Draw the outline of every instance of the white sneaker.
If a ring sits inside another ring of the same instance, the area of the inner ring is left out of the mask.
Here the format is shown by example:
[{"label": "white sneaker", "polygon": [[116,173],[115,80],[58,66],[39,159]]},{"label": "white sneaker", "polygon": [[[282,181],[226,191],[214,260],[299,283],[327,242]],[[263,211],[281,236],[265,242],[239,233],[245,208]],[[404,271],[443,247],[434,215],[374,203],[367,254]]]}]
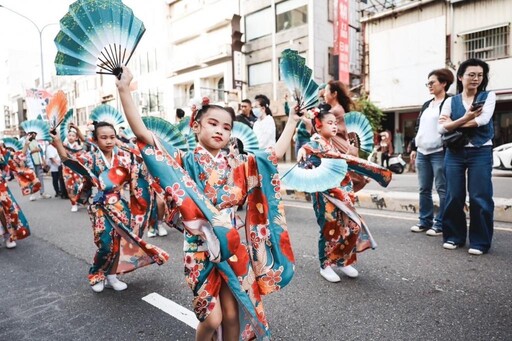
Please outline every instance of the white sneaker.
[{"label": "white sneaker", "polygon": [[29,199],[31,201],[35,201],[36,200],[36,196],[35,195],[31,195]]},{"label": "white sneaker", "polygon": [[71,212],[77,212],[78,210],[78,206],[76,205],[72,205],[71,210]]},{"label": "white sneaker", "polygon": [[443,248],[447,249],[448,250],[452,250],[457,249],[458,245],[457,245],[452,242],[446,242],[443,244]]},{"label": "white sneaker", "polygon": [[114,275],[108,275],[106,280],[105,281],[105,287],[108,288],[112,289],[116,291],[122,291],[127,289],[127,284],[121,281]]},{"label": "white sneaker", "polygon": [[91,286],[91,288],[94,292],[99,293],[103,291],[104,289],[104,281],[103,281],[96,283],[97,284]]},{"label": "white sneaker", "polygon": [[424,227],[417,224],[415,225],[413,225],[410,229],[411,232],[424,232],[430,229],[425,227]]},{"label": "white sneaker", "polygon": [[40,195],[41,198],[46,199],[50,199],[52,196],[50,194],[44,193]]},{"label": "white sneaker", "polygon": [[323,278],[332,283],[335,283],[340,281],[341,279],[332,268],[332,267],[329,266],[324,269],[320,269],[320,273]]},{"label": "white sneaker", "polygon": [[6,240],[5,238],[5,245],[7,249],[11,249],[15,248],[17,244],[16,243],[15,241],[10,239],[11,238],[7,238]]},{"label": "white sneaker", "polygon": [[353,266],[349,265],[348,266],[340,267],[339,269],[346,275],[351,278],[355,278],[358,277],[358,271]]},{"label": "white sneaker", "polygon": [[167,236],[168,234],[167,230],[165,228],[162,224],[159,224],[158,227],[158,234],[160,237]]},{"label": "white sneaker", "polygon": [[148,230],[147,236],[150,238],[152,238],[156,236],[157,234],[156,230],[154,229],[152,230]]},{"label": "white sneaker", "polygon": [[468,253],[474,255],[482,255],[483,253],[484,252],[478,249],[473,248],[469,248]]}]

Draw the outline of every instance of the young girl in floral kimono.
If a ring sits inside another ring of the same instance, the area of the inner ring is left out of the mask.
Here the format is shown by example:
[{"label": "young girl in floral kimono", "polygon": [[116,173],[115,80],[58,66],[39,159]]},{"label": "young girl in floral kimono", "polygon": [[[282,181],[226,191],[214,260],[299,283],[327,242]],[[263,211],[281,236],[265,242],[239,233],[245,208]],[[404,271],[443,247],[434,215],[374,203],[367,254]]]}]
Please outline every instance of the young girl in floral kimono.
[{"label": "young girl in floral kimono", "polygon": [[[119,291],[127,289],[127,284],[118,279],[116,274],[127,273],[143,266],[155,263],[162,264],[168,260],[168,254],[155,246],[145,243],[140,237],[140,231],[147,227],[149,214],[152,210],[153,203],[151,196],[147,173],[140,160],[131,153],[116,147],[116,133],[113,125],[106,122],[99,122],[94,125],[92,140],[97,147],[92,152],[84,152],[76,156],[69,155],[57,135],[52,135],[54,144],[66,166],[77,172],[88,182],[97,187],[98,192],[88,210],[93,227],[94,241],[98,248],[89,272],[89,282],[94,292],[101,292],[106,287]],[[124,199],[122,192],[125,185],[129,185],[130,201]]]},{"label": "young girl in floral kimono", "polygon": [[23,196],[35,193],[40,190],[40,183],[34,171],[28,168],[18,166],[13,160],[14,154],[6,148],[0,142],[0,223],[0,235],[3,235],[6,248],[11,249],[16,247],[16,240],[24,239],[30,235],[30,229],[27,220],[8,187],[7,182],[3,175],[3,171],[9,171],[14,173],[20,185]]},{"label": "young girl in floral kimono", "polygon": [[[231,132],[235,118],[222,107],[214,105],[203,106],[191,119],[192,129],[198,138],[198,146],[193,152],[183,153],[156,139],[145,127],[132,100],[129,88],[132,76],[128,68],[123,68],[122,76],[117,85],[125,114],[134,134],[138,137],[139,147],[147,167],[167,197],[172,197],[181,214],[184,226],[185,277],[194,295],[194,312],[200,322],[197,329],[196,340],[211,340],[216,336],[225,340],[270,339],[270,334],[262,303],[261,296],[281,289],[290,281],[294,273],[294,259],[287,230],[284,209],[280,195],[280,181],[276,167],[278,158],[283,156],[288,147],[299,117],[291,115],[281,136],[275,147],[253,154],[236,156],[221,150],[229,143]],[[243,204],[245,199],[248,204],[245,225],[236,214],[237,206]],[[248,245],[241,243],[238,228],[244,228]]]},{"label": "young girl in floral kimono", "polygon": [[[322,192],[314,193],[312,197],[313,205],[317,221],[320,227],[318,244],[320,265],[320,275],[330,282],[339,282],[341,279],[331,267],[336,266],[347,276],[354,278],[358,276],[358,271],[352,266],[357,260],[356,253],[372,248],[376,245],[363,221],[354,208],[355,197],[350,176],[348,173],[338,187]],[[365,169],[368,176],[371,171],[385,183],[391,181],[391,173],[385,169],[361,159],[340,152],[333,144],[333,139],[338,133],[338,122],[334,113],[329,111],[330,105],[315,112],[313,120],[313,125],[316,132],[312,137],[310,142],[303,146],[298,155],[298,160],[306,160],[306,155],[314,166],[318,166],[322,158],[336,158],[346,160],[349,165]]]},{"label": "young girl in floral kimono", "polygon": [[[83,188],[84,180],[82,176],[65,165],[63,167],[62,174],[64,181],[66,191],[72,206],[71,207],[71,212],[78,212],[78,205]],[[79,157],[84,151],[79,141],[85,142],[84,138],[79,129],[73,124],[70,125],[66,140],[63,144],[69,154]]]}]

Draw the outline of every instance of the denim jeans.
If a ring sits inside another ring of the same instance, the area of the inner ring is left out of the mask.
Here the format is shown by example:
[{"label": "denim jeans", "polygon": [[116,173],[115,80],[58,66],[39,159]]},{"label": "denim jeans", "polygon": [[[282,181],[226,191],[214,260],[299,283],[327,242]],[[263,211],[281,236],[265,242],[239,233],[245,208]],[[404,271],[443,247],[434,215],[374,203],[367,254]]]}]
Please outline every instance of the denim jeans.
[{"label": "denim jeans", "polygon": [[493,213],[494,209],[492,175],[492,146],[484,146],[479,148],[466,148],[456,151],[448,149],[445,158],[445,171],[447,182],[447,191],[443,221],[443,238],[445,242],[452,242],[461,246],[466,243],[467,229],[466,216],[464,209],[466,194],[466,170],[467,172],[467,186],[469,194],[470,212],[469,239],[470,247],[486,253],[491,246],[493,231]]},{"label": "denim jeans", "polygon": [[[423,227],[429,228],[433,227],[439,230],[442,230],[442,223],[446,191],[446,183],[444,169],[444,151],[437,152],[425,155],[418,151],[415,164],[419,183],[419,225]],[[435,187],[440,199],[438,211],[434,222],[434,208],[432,196],[432,188],[435,180]]]}]

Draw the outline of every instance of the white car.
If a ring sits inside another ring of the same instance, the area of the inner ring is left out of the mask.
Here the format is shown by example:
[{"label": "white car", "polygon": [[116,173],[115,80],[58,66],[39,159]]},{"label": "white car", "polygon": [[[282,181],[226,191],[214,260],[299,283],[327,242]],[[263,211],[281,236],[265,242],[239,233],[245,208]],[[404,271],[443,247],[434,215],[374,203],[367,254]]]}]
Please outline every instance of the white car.
[{"label": "white car", "polygon": [[504,144],[493,149],[493,168],[500,169],[508,170],[512,170],[512,143],[507,143],[509,144]]}]

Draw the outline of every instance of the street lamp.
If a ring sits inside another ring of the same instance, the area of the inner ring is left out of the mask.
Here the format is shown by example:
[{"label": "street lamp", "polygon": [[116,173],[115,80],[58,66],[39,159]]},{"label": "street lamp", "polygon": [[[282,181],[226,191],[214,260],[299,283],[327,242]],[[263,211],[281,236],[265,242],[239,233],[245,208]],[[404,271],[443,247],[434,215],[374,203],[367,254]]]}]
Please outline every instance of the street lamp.
[{"label": "street lamp", "polygon": [[22,17],[32,23],[37,30],[39,34],[40,57],[41,69],[41,87],[44,88],[44,72],[43,55],[42,34],[45,28],[52,25],[59,25],[56,23],[50,23],[45,25],[41,28],[32,20],[26,16],[16,11],[6,7],[5,6],[0,4],[0,8],[3,8],[17,15]]}]

